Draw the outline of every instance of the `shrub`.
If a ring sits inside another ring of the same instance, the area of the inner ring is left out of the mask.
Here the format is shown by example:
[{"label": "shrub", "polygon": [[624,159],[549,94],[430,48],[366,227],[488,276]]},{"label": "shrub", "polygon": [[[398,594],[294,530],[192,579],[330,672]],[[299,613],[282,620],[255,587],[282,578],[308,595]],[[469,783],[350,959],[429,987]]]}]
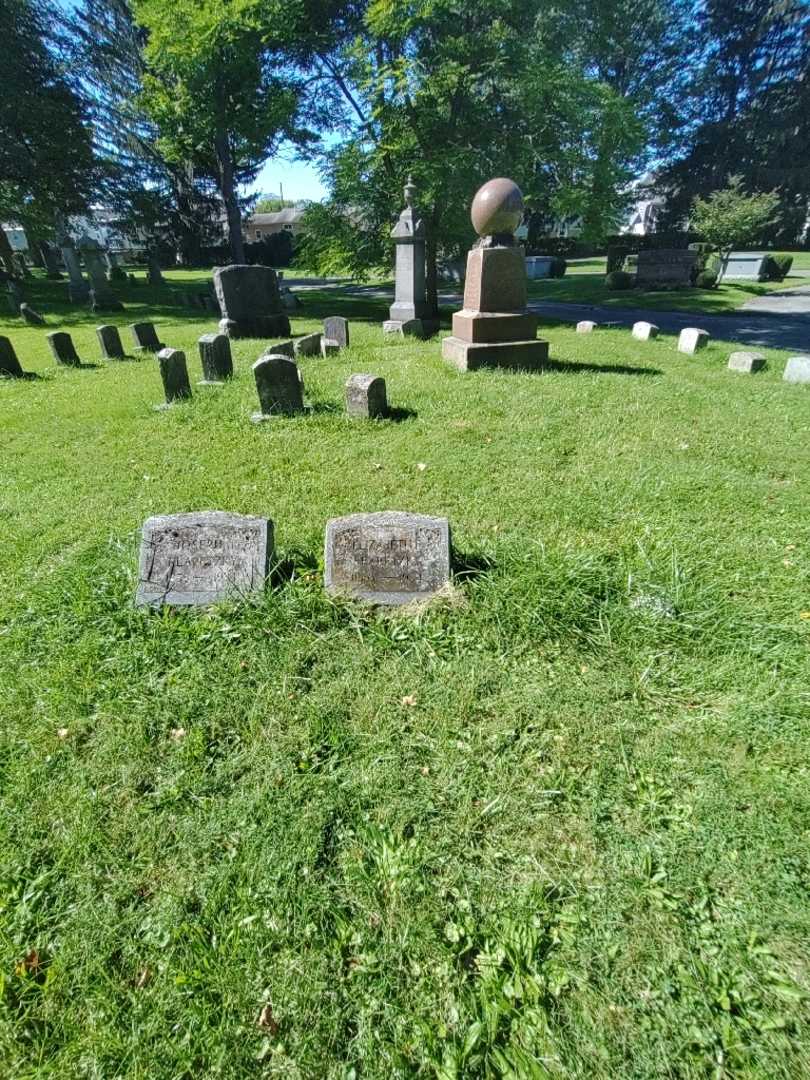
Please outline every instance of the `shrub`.
[{"label": "shrub", "polygon": [[774,254],[767,257],[765,265],[765,280],[774,281],[782,281],[789,273],[793,263],[793,256],[781,254]]},{"label": "shrub", "polygon": [[554,278],[563,278],[567,269],[567,262],[565,258],[561,256],[554,256],[550,268],[549,277]]},{"label": "shrub", "polygon": [[633,275],[622,270],[616,270],[606,275],[605,283],[607,288],[612,291],[629,289],[633,286],[634,280]]},{"label": "shrub", "polygon": [[705,269],[699,272],[696,277],[695,284],[698,288],[707,289],[716,288],[718,277],[717,271]]}]

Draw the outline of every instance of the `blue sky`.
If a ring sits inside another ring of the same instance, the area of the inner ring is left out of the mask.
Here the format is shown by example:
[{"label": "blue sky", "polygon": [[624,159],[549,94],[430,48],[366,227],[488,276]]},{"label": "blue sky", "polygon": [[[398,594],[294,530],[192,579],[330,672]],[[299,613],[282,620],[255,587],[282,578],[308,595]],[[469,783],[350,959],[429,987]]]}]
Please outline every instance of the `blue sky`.
[{"label": "blue sky", "polygon": [[280,195],[283,191],[284,199],[301,200],[321,200],[327,193],[315,167],[312,163],[292,160],[292,155],[281,155],[266,162],[253,185],[246,190],[250,193],[256,193]]}]

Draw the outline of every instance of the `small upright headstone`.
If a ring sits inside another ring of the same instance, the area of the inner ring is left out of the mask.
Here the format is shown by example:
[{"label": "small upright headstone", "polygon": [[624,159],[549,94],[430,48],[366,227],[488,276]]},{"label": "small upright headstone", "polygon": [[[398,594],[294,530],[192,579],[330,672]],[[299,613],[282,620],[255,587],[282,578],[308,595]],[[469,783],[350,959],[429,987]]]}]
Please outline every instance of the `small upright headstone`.
[{"label": "small upright headstone", "polygon": [[151,251],[148,258],[148,266],[146,276],[147,284],[151,286],[163,286],[165,283],[157,254]]},{"label": "small upright headstone", "polygon": [[45,318],[24,302],[19,305],[19,314],[28,325],[42,326],[46,324]]},{"label": "small upright headstone", "polygon": [[321,336],[320,348],[322,357],[325,357],[336,354],[340,351],[340,346],[336,341]]},{"label": "small upright headstone", "polygon": [[289,317],[283,312],[275,272],[272,268],[258,265],[231,265],[217,268],[213,272],[214,287],[221,314],[219,329],[230,337],[251,338],[273,337],[290,333]]},{"label": "small upright headstone", "polygon": [[744,351],[736,351],[731,354],[729,358],[728,365],[729,370],[746,373],[755,373],[765,368],[766,364],[766,360],[765,356],[759,353]]},{"label": "small upright headstone", "polygon": [[677,350],[682,353],[693,355],[699,350],[707,345],[709,338],[708,332],[702,329],[690,327],[682,330],[679,336]]},{"label": "small upright headstone", "polygon": [[139,580],[136,598],[136,605],[205,605],[235,599],[262,592],[268,575],[269,560],[273,550],[273,523],[267,519],[217,511],[152,516],[143,526],[139,566]]},{"label": "small upright headstone", "polygon": [[10,307],[12,312],[15,316],[19,314],[21,305],[24,301],[24,293],[18,282],[14,279],[10,278],[7,283],[7,287]]},{"label": "small upright headstone", "polygon": [[358,514],[327,521],[325,550],[325,586],[330,593],[347,595],[380,604],[397,605],[428,599],[446,586],[450,578],[450,540],[448,519],[394,511],[385,511],[380,513]]},{"label": "small upright headstone", "polygon": [[176,402],[191,398],[192,394],[188,374],[185,354],[180,350],[165,347],[158,352],[159,367],[165,395],[165,404],[155,406],[156,410],[166,409]]},{"label": "small upright headstone", "polygon": [[653,339],[658,336],[659,326],[646,321],[639,321],[634,324],[632,328],[632,335],[635,339],[643,341]]},{"label": "small upright headstone", "polygon": [[592,333],[597,327],[597,323],[592,321],[584,320],[577,323],[576,328],[576,333]]},{"label": "small upright headstone", "polygon": [[345,386],[346,398],[346,412],[349,417],[369,419],[384,418],[387,414],[386,384],[383,378],[367,374],[354,374],[348,379]]},{"label": "small upright headstone", "polygon": [[106,359],[123,359],[125,355],[118,328],[119,327],[109,324],[96,327],[97,336],[102,352],[102,356]]},{"label": "small upright headstone", "polygon": [[810,356],[806,355],[800,355],[788,359],[783,376],[784,381],[791,383],[810,383]]},{"label": "small upright headstone", "polygon": [[92,311],[123,310],[123,306],[110,288],[102,255],[103,251],[99,244],[91,238],[85,237],[80,243],[80,249],[84,258],[90,284],[90,306]]},{"label": "small upright headstone", "polygon": [[296,362],[285,355],[264,355],[253,366],[253,370],[261,411],[252,415],[253,422],[258,423],[279,415],[293,415],[303,411],[303,391]]},{"label": "small upright headstone", "polygon": [[349,326],[348,322],[344,317],[336,316],[325,318],[323,334],[324,338],[337,344],[339,349],[344,349],[349,347]]},{"label": "small upright headstone", "polygon": [[66,332],[56,332],[46,335],[50,349],[54,358],[58,364],[69,366],[81,366],[81,361],[77,353],[70,334]]},{"label": "small upright headstone", "polygon": [[199,385],[221,385],[223,380],[230,379],[233,374],[233,366],[229,339],[226,335],[209,333],[201,336],[198,340],[198,345],[203,375],[203,380]]},{"label": "small upright headstone", "polygon": [[143,322],[130,325],[130,329],[135,345],[135,352],[158,352],[166,346],[158,339],[154,324],[150,322]]},{"label": "small upright headstone", "polygon": [[23,376],[23,371],[20,364],[10,339],[4,336],[0,336],[0,377],[8,377],[19,378]]},{"label": "small upright headstone", "polygon": [[296,357],[301,356],[320,355],[321,349],[321,342],[322,334],[319,332],[299,337],[293,341],[294,351]]},{"label": "small upright headstone", "polygon": [[281,355],[289,357],[291,359],[295,359],[295,352],[294,343],[291,339],[267,347],[263,355]]}]

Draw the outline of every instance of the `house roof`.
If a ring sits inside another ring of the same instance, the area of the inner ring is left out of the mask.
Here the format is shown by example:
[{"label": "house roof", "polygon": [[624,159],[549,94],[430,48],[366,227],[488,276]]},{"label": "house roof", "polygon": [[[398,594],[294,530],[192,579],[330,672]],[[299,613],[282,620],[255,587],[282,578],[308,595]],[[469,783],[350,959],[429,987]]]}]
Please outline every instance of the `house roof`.
[{"label": "house roof", "polygon": [[264,225],[269,226],[274,225],[295,224],[300,220],[304,212],[301,208],[289,207],[277,212],[269,213],[256,213],[249,215],[248,220],[249,226],[254,227]]}]

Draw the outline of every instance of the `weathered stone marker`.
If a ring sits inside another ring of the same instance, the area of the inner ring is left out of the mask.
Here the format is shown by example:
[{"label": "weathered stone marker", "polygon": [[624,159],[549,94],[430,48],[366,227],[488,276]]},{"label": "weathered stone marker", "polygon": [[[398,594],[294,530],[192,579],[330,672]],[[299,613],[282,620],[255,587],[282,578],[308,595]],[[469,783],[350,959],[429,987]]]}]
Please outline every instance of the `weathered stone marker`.
[{"label": "weathered stone marker", "polygon": [[806,355],[800,355],[788,359],[783,376],[784,381],[791,383],[810,383],[810,356]]},{"label": "weathered stone marker", "polygon": [[103,251],[98,242],[89,237],[84,237],[80,242],[80,249],[84,258],[90,283],[90,302],[92,311],[110,311],[123,310],[123,306],[110,288],[102,255]]},{"label": "weathered stone marker", "polygon": [[683,329],[680,333],[677,347],[677,351],[690,355],[694,355],[699,350],[703,348],[707,345],[709,338],[709,333],[702,329],[690,327]]},{"label": "weathered stone marker", "polygon": [[497,178],[482,186],[476,194],[471,207],[471,219],[480,239],[468,254],[463,309],[453,314],[452,335],[442,340],[442,356],[464,372],[493,367],[523,370],[540,370],[548,357],[548,342],[536,338],[537,318],[526,309],[527,298],[524,250],[516,242],[514,234],[523,214],[523,197],[517,185],[509,179]]},{"label": "weathered stone marker", "polygon": [[691,285],[697,273],[699,253],[685,249],[657,249],[638,252],[636,280],[638,285],[687,287]]},{"label": "weathered stone marker", "polygon": [[322,334],[318,332],[299,337],[293,341],[295,356],[308,356],[321,354],[321,344]]},{"label": "weathered stone marker", "polygon": [[324,323],[323,337],[330,342],[335,342],[340,349],[348,348],[350,339],[349,330],[349,322],[343,317],[335,316],[325,318]]},{"label": "weathered stone marker", "polygon": [[584,320],[577,323],[576,328],[576,333],[591,333],[596,329],[598,324],[592,321]]},{"label": "weathered stone marker", "polygon": [[325,337],[321,337],[320,347],[322,356],[325,357],[339,353],[340,347],[336,341],[329,339]]},{"label": "weathered stone marker", "polygon": [[27,303],[24,302],[19,305],[19,314],[27,324],[37,326],[47,325],[44,317],[30,307]]},{"label": "weathered stone marker", "polygon": [[126,356],[121,340],[119,331],[116,325],[106,324],[96,328],[97,337],[102,351],[102,356],[106,359],[122,359]]},{"label": "weathered stone marker", "polygon": [[383,378],[368,374],[354,374],[347,380],[345,388],[346,398],[346,412],[349,417],[368,419],[384,418],[388,412],[385,382]]},{"label": "weathered stone marker", "polygon": [[330,593],[347,595],[380,604],[397,605],[428,599],[442,589],[450,580],[450,539],[448,519],[394,511],[385,511],[379,513],[357,514],[328,521],[325,546],[325,587]]},{"label": "weathered stone marker", "polygon": [[252,415],[252,422],[259,423],[280,415],[294,415],[303,411],[303,393],[297,365],[293,360],[283,355],[267,355],[260,358],[253,366],[253,370],[261,411]]},{"label": "weathered stone marker", "polygon": [[130,325],[130,329],[135,345],[135,352],[158,352],[166,347],[159,341],[154,324],[150,322],[143,322]]},{"label": "weathered stone marker", "polygon": [[728,365],[729,370],[746,373],[755,373],[765,368],[766,364],[766,358],[762,354],[744,351],[736,351],[731,354],[729,358]]},{"label": "weathered stone marker", "polygon": [[169,348],[163,348],[158,353],[159,367],[165,395],[165,403],[154,407],[157,411],[168,408],[175,402],[191,398],[192,394],[188,374],[185,353],[180,350]]},{"label": "weathered stone marker", "polygon": [[81,366],[81,361],[77,353],[70,334],[66,332],[53,332],[46,336],[52,354],[57,363],[66,366]]},{"label": "weathered stone marker", "polygon": [[158,606],[164,604],[173,606],[202,605],[242,598],[263,591],[268,574],[269,560],[273,550],[273,523],[268,519],[216,511],[152,516],[143,525],[136,604]]},{"label": "weathered stone marker", "polygon": [[198,345],[203,375],[203,379],[198,385],[221,385],[223,381],[233,377],[233,367],[230,342],[226,335],[209,333],[201,336],[198,340]]},{"label": "weathered stone marker", "polygon": [[767,261],[769,256],[765,253],[732,251],[724,261],[721,268],[720,280],[726,280],[737,279],[763,281],[767,276]]},{"label": "weathered stone marker", "polygon": [[656,338],[659,332],[659,326],[645,321],[639,321],[634,324],[632,328],[632,335],[635,339],[644,341]]},{"label": "weathered stone marker", "polygon": [[289,340],[272,345],[267,347],[263,355],[281,355],[289,357],[291,359],[295,359],[295,350],[293,341]]},{"label": "weathered stone marker", "polygon": [[0,336],[0,377],[6,377],[21,378],[24,374],[12,344],[9,338],[4,336]]},{"label": "weathered stone marker", "polygon": [[234,264],[216,268],[213,275],[214,287],[222,318],[219,325],[220,331],[230,337],[239,338],[258,338],[290,335],[289,317],[283,312],[275,272],[271,267]]},{"label": "weathered stone marker", "polygon": [[404,192],[406,206],[391,233],[396,248],[395,265],[395,294],[394,301],[389,310],[389,319],[383,323],[383,332],[422,337],[430,336],[438,330],[438,322],[431,319],[426,294],[426,229],[424,221],[414,207],[416,188],[409,176]]}]

